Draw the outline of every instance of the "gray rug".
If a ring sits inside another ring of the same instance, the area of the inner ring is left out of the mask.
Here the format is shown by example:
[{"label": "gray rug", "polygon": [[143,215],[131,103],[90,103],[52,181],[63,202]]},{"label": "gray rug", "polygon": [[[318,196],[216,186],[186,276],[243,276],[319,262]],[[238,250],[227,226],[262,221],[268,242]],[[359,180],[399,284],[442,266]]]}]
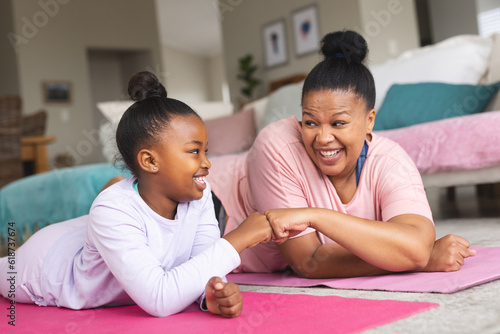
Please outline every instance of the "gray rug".
[{"label": "gray rug", "polygon": [[[340,290],[323,287],[305,288],[279,287],[240,285],[242,291],[266,292],[296,294],[307,294],[324,296],[330,295],[354,298],[383,299],[430,302],[438,303],[440,306],[425,312],[366,331],[366,333],[465,333],[469,334],[476,333],[487,333],[496,334],[500,333],[500,280],[491,282],[451,294],[421,293],[408,293],[377,291]],[[500,218],[482,219],[460,219],[440,220],[436,221],[437,238],[450,234],[456,234],[464,237],[470,241],[472,245],[494,247],[500,247]],[[256,332],[266,332],[263,330],[256,329]]]}]

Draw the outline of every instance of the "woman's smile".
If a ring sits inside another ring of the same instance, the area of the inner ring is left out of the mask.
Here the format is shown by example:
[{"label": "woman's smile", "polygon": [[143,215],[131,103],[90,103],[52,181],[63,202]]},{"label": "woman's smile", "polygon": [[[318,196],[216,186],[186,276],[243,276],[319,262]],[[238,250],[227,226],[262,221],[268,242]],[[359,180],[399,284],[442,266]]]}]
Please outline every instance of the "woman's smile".
[{"label": "woman's smile", "polygon": [[327,164],[333,164],[335,163],[342,157],[343,149],[317,149],[316,151],[319,159],[324,163]]}]

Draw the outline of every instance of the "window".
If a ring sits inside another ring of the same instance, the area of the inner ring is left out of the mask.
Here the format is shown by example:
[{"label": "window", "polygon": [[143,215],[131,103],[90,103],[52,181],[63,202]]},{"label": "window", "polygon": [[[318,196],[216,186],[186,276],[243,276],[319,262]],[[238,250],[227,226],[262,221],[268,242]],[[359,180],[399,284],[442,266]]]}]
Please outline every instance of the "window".
[{"label": "window", "polygon": [[487,37],[497,32],[500,32],[500,8],[497,8],[485,11],[478,14],[478,22],[479,34],[482,36]]}]

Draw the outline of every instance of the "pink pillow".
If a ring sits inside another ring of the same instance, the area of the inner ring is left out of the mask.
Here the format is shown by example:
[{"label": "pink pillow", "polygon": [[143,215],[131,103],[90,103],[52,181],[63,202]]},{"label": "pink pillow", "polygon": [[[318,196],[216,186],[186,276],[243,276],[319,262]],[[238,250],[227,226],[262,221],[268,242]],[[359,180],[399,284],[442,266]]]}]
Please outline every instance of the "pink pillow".
[{"label": "pink pillow", "polygon": [[254,142],[256,135],[256,129],[253,109],[248,109],[229,116],[208,120],[205,123],[208,133],[208,156],[214,156],[238,153],[248,150]]},{"label": "pink pillow", "polygon": [[492,111],[434,121],[397,129],[382,131],[374,131],[378,135],[390,138],[399,144],[409,155],[415,163],[420,173],[429,174],[444,172],[470,170],[500,166],[500,130],[500,111]]}]

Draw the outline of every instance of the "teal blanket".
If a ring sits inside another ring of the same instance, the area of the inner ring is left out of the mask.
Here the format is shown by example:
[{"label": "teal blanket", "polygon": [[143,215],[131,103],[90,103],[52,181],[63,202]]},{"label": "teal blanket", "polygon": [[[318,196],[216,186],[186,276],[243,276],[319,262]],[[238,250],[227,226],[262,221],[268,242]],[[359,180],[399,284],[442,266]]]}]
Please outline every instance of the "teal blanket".
[{"label": "teal blanket", "polygon": [[59,169],[44,173],[30,176],[11,183],[0,189],[0,239],[5,240],[8,232],[7,225],[10,221],[15,224],[18,241],[22,244],[25,232],[33,233],[36,225],[39,229],[49,224],[63,221],[87,214],[96,196],[102,187],[113,177],[117,175],[130,176],[129,172],[108,163],[101,163]]}]

